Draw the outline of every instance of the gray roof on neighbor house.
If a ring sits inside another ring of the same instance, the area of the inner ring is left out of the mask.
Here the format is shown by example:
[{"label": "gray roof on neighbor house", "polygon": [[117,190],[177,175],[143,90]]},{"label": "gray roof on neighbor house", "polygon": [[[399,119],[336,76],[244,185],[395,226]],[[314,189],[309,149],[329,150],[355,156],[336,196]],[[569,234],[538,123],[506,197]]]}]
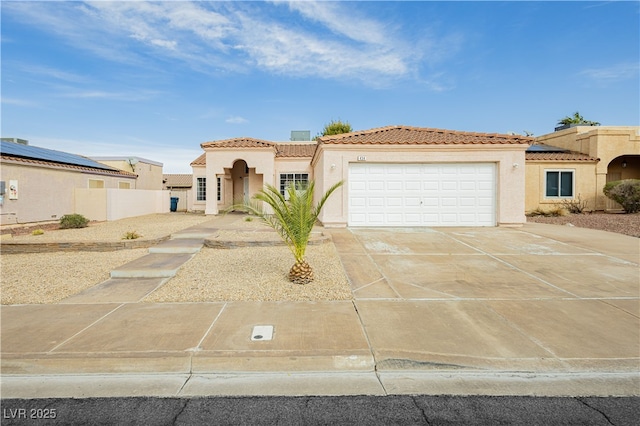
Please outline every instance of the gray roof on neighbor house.
[{"label": "gray roof on neighbor house", "polygon": [[65,152],[12,142],[0,141],[0,151],[3,155],[7,154],[16,157],[39,160],[43,160],[57,163],[88,167],[107,170],[118,170],[114,168],[98,162],[86,157]]},{"label": "gray roof on neighbor house", "polygon": [[163,183],[166,188],[188,188],[192,187],[193,175],[191,174],[163,174]]},{"label": "gray roof on neighbor house", "polygon": [[0,153],[2,160],[35,165],[50,166],[104,174],[118,175],[129,177],[137,177],[133,173],[122,171],[80,155],[28,145],[17,143],[4,141],[0,141]]}]

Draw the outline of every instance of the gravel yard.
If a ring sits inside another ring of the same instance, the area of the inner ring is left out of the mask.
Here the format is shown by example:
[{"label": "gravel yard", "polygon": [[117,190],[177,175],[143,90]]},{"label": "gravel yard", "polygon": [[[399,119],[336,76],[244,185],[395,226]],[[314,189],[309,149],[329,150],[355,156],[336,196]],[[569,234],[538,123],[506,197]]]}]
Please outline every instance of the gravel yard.
[{"label": "gravel yard", "polygon": [[[145,302],[230,301],[248,300],[263,301],[345,300],[352,298],[350,287],[333,244],[331,242],[307,247],[307,258],[316,275],[315,282],[304,286],[289,283],[287,273],[295,260],[287,247],[247,247],[232,249],[215,249],[205,247],[180,269],[177,275],[145,299]],[[109,252],[66,252],[0,255],[1,304],[31,304],[54,303],[108,279],[111,270],[146,254],[148,249],[133,249]],[[119,241],[126,232],[135,231],[147,238],[161,237],[215,218],[188,214],[160,214],[93,224],[88,228],[69,230],[49,230],[38,236],[30,235],[3,237],[18,241]],[[594,213],[556,217],[530,217],[527,221],[591,228],[640,237],[640,214],[614,214]],[[227,220],[218,233],[219,238],[266,240],[277,238],[274,232],[257,221],[246,222],[239,214],[236,220]]]},{"label": "gravel yard", "polygon": [[640,213],[628,214],[620,214],[596,212],[598,213],[572,214],[565,216],[552,217],[536,216],[526,218],[528,222],[543,223],[559,225],[571,225],[579,227],[602,230],[612,232],[623,234],[635,237],[640,237]]},{"label": "gravel yard", "polygon": [[332,242],[307,247],[307,259],[314,271],[315,281],[306,285],[292,285],[287,276],[290,268],[294,263],[294,258],[288,248],[283,246],[271,247],[250,247],[231,249],[218,249],[204,248],[191,261],[187,262],[169,282],[142,301],[149,302],[175,302],[244,301],[303,301],[326,300],[347,300],[352,298],[350,286]]},{"label": "gravel yard", "polygon": [[111,270],[146,254],[148,249],[133,249],[109,252],[65,252],[0,255],[0,278],[2,285],[0,294],[1,304],[39,304],[56,303],[67,297],[71,296],[108,279]]},{"label": "gravel yard", "polygon": [[141,216],[106,222],[93,222],[86,228],[45,230],[43,235],[33,235],[29,232],[34,229],[38,229],[37,225],[28,227],[29,233],[21,235],[3,235],[3,241],[48,242],[93,241],[121,241],[125,233],[135,231],[144,239],[151,239],[166,236],[183,229],[211,220],[211,218],[201,214],[169,213],[165,214],[156,214]]}]

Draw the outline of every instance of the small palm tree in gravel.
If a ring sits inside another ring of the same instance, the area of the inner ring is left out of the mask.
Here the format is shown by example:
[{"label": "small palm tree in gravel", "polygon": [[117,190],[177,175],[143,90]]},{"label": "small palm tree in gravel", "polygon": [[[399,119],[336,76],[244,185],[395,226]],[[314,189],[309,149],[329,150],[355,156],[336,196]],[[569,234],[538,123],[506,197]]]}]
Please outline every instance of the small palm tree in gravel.
[{"label": "small palm tree in gravel", "polygon": [[[295,184],[291,183],[286,189],[286,197],[275,187],[268,184],[247,202],[236,204],[226,210],[243,210],[255,215],[277,232],[289,248],[295,258],[295,263],[290,270],[288,279],[297,284],[307,284],[313,281],[314,277],[313,271],[305,258],[306,249],[314,226],[322,208],[329,197],[343,182],[339,182],[329,188],[316,205],[313,205],[314,181]],[[261,201],[269,205],[274,212],[266,212]]]}]

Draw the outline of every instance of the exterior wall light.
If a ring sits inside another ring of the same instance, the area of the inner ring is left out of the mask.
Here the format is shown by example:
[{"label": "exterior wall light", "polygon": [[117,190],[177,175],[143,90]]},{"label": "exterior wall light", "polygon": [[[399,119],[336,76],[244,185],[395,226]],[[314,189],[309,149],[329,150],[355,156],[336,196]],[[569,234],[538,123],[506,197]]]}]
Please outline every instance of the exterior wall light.
[{"label": "exterior wall light", "polygon": [[514,169],[516,169],[520,166],[519,165],[518,163],[514,163],[513,166]]},{"label": "exterior wall light", "polygon": [[623,160],[622,165],[621,163],[622,168],[626,168],[627,166],[627,161],[625,160]]}]

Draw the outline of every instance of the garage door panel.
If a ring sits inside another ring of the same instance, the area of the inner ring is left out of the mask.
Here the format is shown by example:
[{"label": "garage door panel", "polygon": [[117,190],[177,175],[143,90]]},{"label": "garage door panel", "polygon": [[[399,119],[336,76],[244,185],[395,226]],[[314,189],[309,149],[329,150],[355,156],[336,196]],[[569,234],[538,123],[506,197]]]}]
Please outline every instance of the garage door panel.
[{"label": "garage door panel", "polygon": [[349,226],[495,226],[495,165],[491,163],[431,164],[406,164],[352,163],[349,168]]}]

